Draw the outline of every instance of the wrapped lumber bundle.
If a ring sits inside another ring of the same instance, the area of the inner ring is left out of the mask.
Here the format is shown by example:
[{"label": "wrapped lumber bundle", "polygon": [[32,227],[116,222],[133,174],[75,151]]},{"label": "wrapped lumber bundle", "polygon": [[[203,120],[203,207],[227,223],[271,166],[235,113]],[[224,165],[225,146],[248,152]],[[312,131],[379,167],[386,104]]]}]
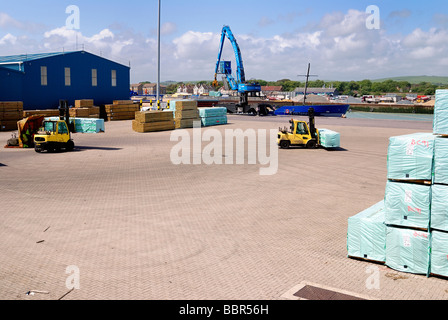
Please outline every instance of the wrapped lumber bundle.
[{"label": "wrapped lumber bundle", "polygon": [[448,135],[448,89],[440,89],[436,91],[436,96],[434,109],[434,113],[433,132],[435,134]]},{"label": "wrapped lumber bundle", "polygon": [[134,112],[135,119],[132,123],[132,127],[135,132],[141,133],[161,131],[171,130],[175,130],[175,125],[174,120],[171,112],[157,111],[147,111],[143,112]]},{"label": "wrapped lumber bundle", "polygon": [[359,258],[384,263],[386,256],[386,235],[385,212],[385,205],[383,200],[367,209],[348,219],[347,244],[348,257]]},{"label": "wrapped lumber bundle", "polygon": [[435,136],[429,133],[417,133],[413,134],[395,137],[391,137],[389,143],[387,163],[388,179],[393,180],[411,180],[432,182],[433,176],[433,167]]},{"label": "wrapped lumber bundle", "polygon": [[337,132],[327,129],[319,129],[319,137],[321,146],[325,148],[339,148],[340,146],[340,134]]},{"label": "wrapped lumber bundle", "polygon": [[398,182],[388,181],[387,183],[385,196],[386,224],[395,226],[413,228],[427,230],[429,229],[431,213],[431,191],[432,189],[430,185],[411,183]]},{"label": "wrapped lumber bundle", "polygon": [[[74,123],[75,131],[75,133],[101,133],[105,132],[105,128],[104,119],[84,118],[70,118],[70,123]],[[44,119],[48,120],[52,120],[54,121],[59,119],[59,117],[47,117]]]},{"label": "wrapped lumber bundle", "polygon": [[430,235],[428,232],[402,228],[391,227],[387,227],[386,236],[386,265],[389,267],[398,271],[416,274],[421,274],[428,275],[430,267]]},{"label": "wrapped lumber bundle", "polygon": [[436,137],[435,141],[434,156],[434,183],[439,184],[448,184],[448,137]]},{"label": "wrapped lumber bundle", "polygon": [[75,100],[75,108],[86,108],[93,107],[94,105],[94,100],[90,99],[85,99],[81,100]]},{"label": "wrapped lumber bundle", "polygon": [[448,232],[448,185],[436,184],[432,185],[431,210],[431,228],[436,230]]},{"label": "wrapped lumber bundle", "polygon": [[[179,100],[174,102],[175,128],[193,128],[195,120],[200,122],[199,112],[197,105],[197,101],[191,100]],[[171,109],[171,103],[170,106]]]},{"label": "wrapped lumber bundle", "polygon": [[135,113],[140,110],[139,104],[135,104],[131,102],[130,103],[124,104],[119,103],[106,105],[105,108],[107,116],[107,120],[109,121],[132,120],[136,119],[135,118]]},{"label": "wrapped lumber bundle", "polygon": [[448,277],[448,232],[441,232],[434,229],[431,234],[431,254],[430,273],[433,275]]},{"label": "wrapped lumber bundle", "polygon": [[59,116],[59,110],[57,109],[49,109],[47,110],[29,110],[23,111],[23,117],[26,118],[28,117],[37,115],[38,116],[51,117],[55,117]]},{"label": "wrapped lumber bundle", "polygon": [[9,131],[18,130],[18,126],[17,122],[23,119],[23,103],[19,101],[12,101],[4,102],[0,101],[0,131]]},{"label": "wrapped lumber bundle", "polygon": [[215,108],[200,108],[199,110],[199,114],[201,119],[201,123],[203,127],[210,126],[223,125],[228,123],[227,112],[227,108],[221,107],[217,107]]}]

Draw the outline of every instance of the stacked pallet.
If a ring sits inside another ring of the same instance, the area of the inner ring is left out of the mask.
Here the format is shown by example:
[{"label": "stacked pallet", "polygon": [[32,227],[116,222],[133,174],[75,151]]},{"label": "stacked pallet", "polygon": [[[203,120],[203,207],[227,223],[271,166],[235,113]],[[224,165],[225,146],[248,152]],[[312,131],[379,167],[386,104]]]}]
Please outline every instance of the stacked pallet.
[{"label": "stacked pallet", "polygon": [[[367,232],[363,233],[363,239],[368,245],[362,244],[359,239],[358,233],[350,224],[354,217],[350,218],[347,238],[348,256],[368,259],[378,239],[382,239],[379,247],[383,246],[383,254],[378,260],[393,269],[403,272],[448,277],[448,146],[448,112],[448,90],[438,90],[437,93],[433,133],[419,133],[390,138],[387,165],[387,181],[382,215],[378,218],[383,220],[384,229],[375,234]],[[367,248],[362,250],[355,250],[362,247]]]},{"label": "stacked pallet", "polygon": [[143,112],[134,112],[135,119],[132,123],[132,127],[135,132],[142,133],[161,131],[171,130],[175,130],[175,124],[173,118],[172,112],[156,111],[147,111]]},{"label": "stacked pallet", "polygon": [[107,116],[107,121],[135,120],[135,113],[140,110],[139,104],[135,104],[130,100],[117,100],[110,104],[106,105],[105,108]]},{"label": "stacked pallet", "polygon": [[227,108],[221,107],[214,107],[212,108],[201,108],[199,109],[199,113],[201,120],[202,126],[206,127],[209,126],[223,125],[228,123],[227,114]]},{"label": "stacked pallet", "polygon": [[55,109],[50,109],[46,110],[29,110],[23,111],[23,118],[25,118],[37,115],[39,116],[50,117],[58,117],[59,115],[59,110]]},{"label": "stacked pallet", "polygon": [[200,123],[200,120],[197,101],[191,100],[177,100],[179,101],[174,101],[170,103],[170,109],[174,113],[175,127],[176,129],[183,128],[193,128],[195,122]]},{"label": "stacked pallet", "polygon": [[[71,125],[72,123],[74,126],[75,133],[103,133],[105,132],[105,128],[104,119],[94,118],[70,118],[69,120]],[[59,117],[46,117],[45,120],[50,120],[55,121],[59,120]]]},{"label": "stacked pallet", "polygon": [[17,122],[23,118],[23,102],[0,102],[0,131],[8,131],[17,130],[18,128]]},{"label": "stacked pallet", "polygon": [[327,129],[319,129],[319,135],[320,145],[325,148],[339,148],[340,146],[340,134],[337,132]]},{"label": "stacked pallet", "polygon": [[94,105],[94,101],[90,99],[86,99],[82,100],[76,100],[75,102],[75,106],[74,108],[70,108],[70,117],[77,118],[100,118],[100,109],[99,107]]}]

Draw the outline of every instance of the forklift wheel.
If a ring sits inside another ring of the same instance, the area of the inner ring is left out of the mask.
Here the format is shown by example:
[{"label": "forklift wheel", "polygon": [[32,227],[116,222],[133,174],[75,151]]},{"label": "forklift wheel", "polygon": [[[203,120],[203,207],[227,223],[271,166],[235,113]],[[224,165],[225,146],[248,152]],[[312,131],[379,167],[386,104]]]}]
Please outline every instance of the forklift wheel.
[{"label": "forklift wheel", "polygon": [[309,149],[315,149],[317,148],[317,144],[316,141],[312,140],[308,142],[306,146]]},{"label": "forklift wheel", "polygon": [[290,146],[290,141],[284,140],[280,142],[280,147],[283,149],[288,149]]},{"label": "forklift wheel", "polygon": [[67,151],[73,151],[75,146],[74,147],[74,142],[71,140],[70,139],[67,143],[66,148]]}]

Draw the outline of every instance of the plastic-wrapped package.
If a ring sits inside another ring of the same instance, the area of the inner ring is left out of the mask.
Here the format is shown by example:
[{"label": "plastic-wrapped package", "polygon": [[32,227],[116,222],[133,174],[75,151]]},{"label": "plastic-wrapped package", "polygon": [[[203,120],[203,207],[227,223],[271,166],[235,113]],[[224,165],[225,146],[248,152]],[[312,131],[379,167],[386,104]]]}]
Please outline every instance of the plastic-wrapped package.
[{"label": "plastic-wrapped package", "polygon": [[228,119],[226,115],[225,116],[209,117],[202,117],[201,120],[202,126],[206,127],[208,126],[212,126],[223,125],[228,123]]},{"label": "plastic-wrapped package", "polygon": [[431,234],[431,260],[430,273],[436,275],[448,277],[448,233],[439,231],[433,230]]},{"label": "plastic-wrapped package", "polygon": [[434,163],[434,183],[444,184],[448,184],[448,138],[440,137],[435,138]]},{"label": "plastic-wrapped package", "polygon": [[387,178],[393,180],[421,180],[432,181],[433,174],[434,145],[436,136],[430,133],[417,133],[413,134],[393,137],[390,138],[387,161]]},{"label": "plastic-wrapped package", "polygon": [[386,224],[405,227],[418,228],[427,230],[430,224],[431,208],[431,185],[411,183],[387,181],[385,196]]},{"label": "plastic-wrapped package", "polygon": [[439,230],[448,232],[448,185],[433,184],[432,189],[431,212],[431,228]]},{"label": "plastic-wrapped package", "polygon": [[385,247],[386,243],[386,231],[384,207],[384,200],[348,219],[347,242],[347,249],[349,257],[361,258],[379,262],[384,262],[386,257]]},{"label": "plastic-wrapped package", "polygon": [[434,110],[434,117],[433,130],[434,134],[441,134],[445,135],[448,134],[448,89],[440,89],[436,91],[436,98]]},{"label": "plastic-wrapped package", "polygon": [[[70,124],[74,123],[75,125],[75,129],[76,133],[100,133],[105,132],[105,124],[104,119],[88,118],[74,118],[72,116],[69,120]],[[59,117],[47,117],[44,119],[52,121],[56,121],[60,119]]]},{"label": "plastic-wrapped package", "polygon": [[223,107],[216,107],[212,108],[199,108],[199,116],[203,118],[206,117],[211,117],[226,116],[227,114],[227,108]]},{"label": "plastic-wrapped package", "polygon": [[422,274],[429,275],[430,261],[430,233],[425,231],[421,231],[403,228],[389,227],[388,225],[386,233],[386,260],[385,264],[389,267],[398,271],[417,274]]},{"label": "plastic-wrapped package", "polygon": [[319,129],[319,133],[320,143],[322,147],[327,148],[339,148],[340,146],[340,133],[331,130],[325,129]]}]

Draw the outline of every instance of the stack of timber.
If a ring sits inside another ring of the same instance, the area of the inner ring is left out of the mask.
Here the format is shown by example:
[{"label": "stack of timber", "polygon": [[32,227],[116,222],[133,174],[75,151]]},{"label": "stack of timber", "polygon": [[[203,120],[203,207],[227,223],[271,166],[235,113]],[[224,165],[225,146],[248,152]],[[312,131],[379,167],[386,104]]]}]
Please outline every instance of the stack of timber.
[{"label": "stack of timber", "polygon": [[23,118],[27,118],[33,116],[55,117],[59,116],[59,110],[55,109],[50,109],[46,110],[29,110],[23,111]]},{"label": "stack of timber", "polygon": [[197,101],[191,100],[180,100],[175,102],[173,105],[174,109],[175,127],[176,129],[183,128],[193,128],[195,122],[200,123],[201,120],[199,116],[198,105]]},{"label": "stack of timber", "polygon": [[227,114],[227,108],[221,107],[214,107],[212,108],[201,108],[199,109],[199,113],[201,120],[202,126],[206,127],[209,126],[223,125],[228,123]]},{"label": "stack of timber", "polygon": [[105,106],[107,116],[107,120],[110,121],[131,120],[135,120],[135,115],[137,111],[140,111],[140,107],[138,103],[135,103],[131,100],[118,100],[113,102],[113,104],[109,104]]},{"label": "stack of timber", "polygon": [[142,133],[161,131],[174,130],[175,126],[172,113],[171,112],[157,111],[147,111],[143,112],[134,112],[135,119],[132,123],[132,127],[135,132]]},{"label": "stack of timber", "polygon": [[0,102],[0,131],[10,131],[17,130],[18,128],[17,122],[23,118],[23,102],[16,101],[18,102]]},{"label": "stack of timber", "polygon": [[100,118],[100,109],[99,107],[94,105],[94,101],[90,99],[85,99],[83,100],[76,100],[75,103],[75,107],[70,109],[70,117],[77,118]]},{"label": "stack of timber", "polygon": [[366,211],[370,212],[369,216],[362,213],[349,219],[349,225],[347,237],[348,256],[378,261],[395,270],[408,273],[448,277],[448,169],[448,90],[443,89],[436,92],[436,98],[433,133],[418,133],[390,138],[387,161],[387,182],[384,200]]}]

